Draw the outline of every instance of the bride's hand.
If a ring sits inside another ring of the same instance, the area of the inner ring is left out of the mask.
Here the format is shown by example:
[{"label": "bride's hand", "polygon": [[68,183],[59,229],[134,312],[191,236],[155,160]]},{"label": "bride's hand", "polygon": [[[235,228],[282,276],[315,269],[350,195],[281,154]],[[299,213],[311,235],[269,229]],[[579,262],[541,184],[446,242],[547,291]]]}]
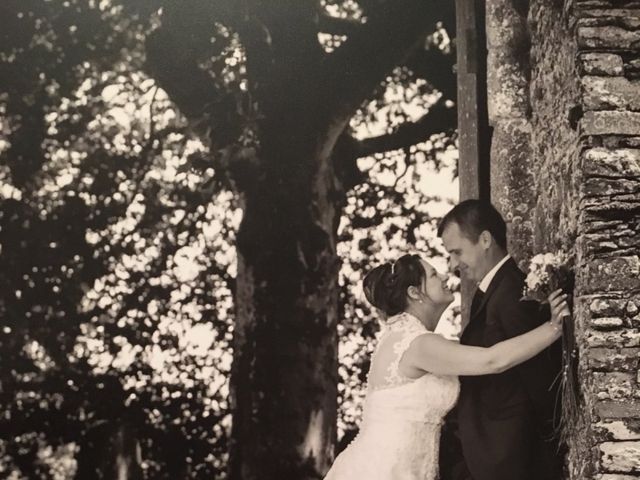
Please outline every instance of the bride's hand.
[{"label": "bride's hand", "polygon": [[570,310],[566,300],[568,295],[565,295],[560,288],[549,295],[548,300],[551,310],[551,316],[550,323],[558,328],[562,325],[563,319],[570,316]]}]

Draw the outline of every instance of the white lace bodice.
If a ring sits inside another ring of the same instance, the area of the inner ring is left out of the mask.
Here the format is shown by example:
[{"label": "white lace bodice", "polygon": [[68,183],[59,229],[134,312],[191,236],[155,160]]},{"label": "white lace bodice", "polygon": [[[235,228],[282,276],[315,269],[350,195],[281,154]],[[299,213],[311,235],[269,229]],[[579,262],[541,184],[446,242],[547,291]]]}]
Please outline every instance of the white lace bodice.
[{"label": "white lace bodice", "polygon": [[399,369],[401,359],[414,340],[421,335],[436,335],[424,327],[418,319],[407,313],[402,313],[389,319],[379,338],[378,344],[372,358],[371,367],[368,382],[368,394],[365,402],[364,422],[371,421],[372,416],[384,416],[387,421],[391,418],[401,419],[405,415],[412,419],[438,424],[455,403],[459,390],[458,378],[454,376],[440,376],[428,373],[416,379],[403,376]]},{"label": "white lace bodice", "polygon": [[338,458],[325,480],[344,480],[358,478],[377,480],[405,479],[410,480],[436,480],[440,429],[445,414],[454,406],[459,390],[458,378],[454,376],[440,376],[428,373],[416,379],[403,376],[399,369],[400,361],[414,339],[421,335],[435,335],[425,328],[418,319],[404,312],[388,319],[372,358],[362,424],[358,435],[347,449]]},{"label": "white lace bodice", "polygon": [[399,372],[399,365],[403,355],[416,337],[429,333],[419,320],[407,313],[402,313],[389,319],[380,334],[377,346],[373,355],[367,385],[368,390],[374,390],[399,386],[414,380],[404,376]]}]

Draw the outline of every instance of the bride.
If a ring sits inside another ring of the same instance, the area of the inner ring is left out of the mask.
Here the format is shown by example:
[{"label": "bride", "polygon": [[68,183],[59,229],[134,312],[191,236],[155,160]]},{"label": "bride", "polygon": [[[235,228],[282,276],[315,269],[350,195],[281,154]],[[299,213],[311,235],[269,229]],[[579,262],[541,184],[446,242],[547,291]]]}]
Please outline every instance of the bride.
[{"label": "bride", "polygon": [[438,453],[441,424],[445,415],[455,404],[459,389],[457,375],[473,376],[499,373],[533,357],[560,337],[562,318],[570,313],[564,296],[559,290],[550,295],[551,320],[531,331],[486,348],[461,345],[433,332],[441,315],[454,298],[446,286],[444,277],[417,255],[405,255],[392,264],[388,263],[374,268],[363,280],[366,299],[386,315],[385,327],[372,357],[362,423],[357,437],[336,459],[324,480],[435,480],[438,475]]}]

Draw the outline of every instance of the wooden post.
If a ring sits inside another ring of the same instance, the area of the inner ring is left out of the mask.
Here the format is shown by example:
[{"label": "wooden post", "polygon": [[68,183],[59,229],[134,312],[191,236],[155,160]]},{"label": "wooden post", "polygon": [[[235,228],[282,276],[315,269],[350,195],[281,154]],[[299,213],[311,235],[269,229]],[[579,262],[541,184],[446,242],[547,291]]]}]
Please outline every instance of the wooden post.
[{"label": "wooden post", "polygon": [[[487,55],[484,0],[456,0],[456,32],[457,69],[458,127],[459,160],[458,167],[460,190],[460,200],[475,198],[490,200],[490,172],[489,165],[491,138],[491,131],[488,121],[487,86]],[[455,480],[465,470],[460,443],[455,433],[457,429],[457,417],[454,409],[447,417],[441,436],[440,455],[440,480]],[[462,329],[468,323],[471,298],[476,286],[468,280],[463,280],[461,286],[461,311]]]},{"label": "wooden post", "polygon": [[[457,32],[456,36],[457,58],[458,100],[459,164],[460,200],[475,198],[490,200],[490,172],[489,165],[491,137],[491,131],[488,120],[487,101],[487,56],[485,18],[485,5],[483,0],[456,0],[456,12]],[[461,287],[462,301],[462,326],[464,327],[469,317],[470,297],[476,286],[464,280]]]},{"label": "wooden post", "polygon": [[485,8],[483,0],[456,0],[457,34],[456,38],[457,52],[458,100],[459,160],[460,199],[479,198],[490,200],[489,172],[489,159],[491,130],[489,126],[487,108],[487,90]]}]

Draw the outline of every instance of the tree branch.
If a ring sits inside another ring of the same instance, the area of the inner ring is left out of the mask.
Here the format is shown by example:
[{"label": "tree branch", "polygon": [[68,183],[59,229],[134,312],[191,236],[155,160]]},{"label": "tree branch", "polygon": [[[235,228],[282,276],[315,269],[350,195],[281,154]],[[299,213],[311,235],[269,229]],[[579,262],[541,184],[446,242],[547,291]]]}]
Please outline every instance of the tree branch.
[{"label": "tree branch", "polygon": [[359,21],[354,19],[334,17],[323,11],[318,18],[318,28],[320,32],[335,35],[341,35],[350,36],[357,32],[364,24]]},{"label": "tree branch", "polygon": [[405,64],[415,75],[424,79],[443,94],[444,98],[451,100],[455,102],[457,98],[457,79],[454,70],[455,54],[446,54],[439,49],[433,47],[429,49],[420,48],[416,50],[407,60]]},{"label": "tree branch", "polygon": [[367,175],[359,169],[356,161],[359,156],[357,153],[360,146],[360,142],[344,131],[338,139],[333,152],[332,157],[338,176],[342,180],[345,190],[349,190],[357,185],[366,181]]},{"label": "tree branch", "polygon": [[369,16],[369,20],[339,48],[332,54],[327,57],[317,78],[317,87],[326,117],[327,126],[343,126],[357,109],[395,66],[401,64],[426,34],[434,31],[441,10],[451,8],[449,0],[394,0],[380,5],[380,10]]},{"label": "tree branch", "polygon": [[255,0],[247,2],[242,18],[235,28],[239,35],[245,48],[246,56],[247,77],[253,97],[260,105],[261,113],[270,116],[281,116],[284,110],[289,116],[295,113],[306,115],[309,110],[304,104],[310,97],[308,90],[309,80],[316,78],[316,71],[325,54],[318,40],[318,28],[319,16],[315,1],[287,0],[279,0],[275,2],[263,2]]},{"label": "tree branch", "polygon": [[[191,126],[200,134],[204,133],[218,145],[224,146],[234,140],[234,134],[228,114],[237,110],[230,102],[234,101],[209,74],[198,65],[202,58],[215,53],[207,50],[211,47],[210,36],[215,21],[220,14],[225,19],[231,12],[222,9],[222,3],[197,1],[191,1],[188,10],[181,3],[178,7],[169,2],[163,8],[162,25],[146,37],[146,67],[159,86],[165,90],[171,99],[190,122]],[[216,3],[216,8],[208,6]]]},{"label": "tree branch", "polygon": [[403,148],[409,146],[428,140],[432,135],[448,131],[455,129],[457,121],[457,113],[455,107],[447,107],[443,101],[439,101],[423,116],[415,122],[402,124],[392,133],[365,139],[359,142],[354,151],[356,158],[372,155],[376,153],[382,153]]}]

